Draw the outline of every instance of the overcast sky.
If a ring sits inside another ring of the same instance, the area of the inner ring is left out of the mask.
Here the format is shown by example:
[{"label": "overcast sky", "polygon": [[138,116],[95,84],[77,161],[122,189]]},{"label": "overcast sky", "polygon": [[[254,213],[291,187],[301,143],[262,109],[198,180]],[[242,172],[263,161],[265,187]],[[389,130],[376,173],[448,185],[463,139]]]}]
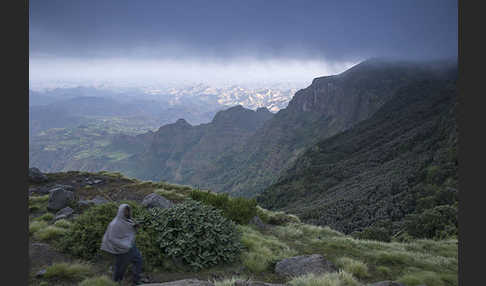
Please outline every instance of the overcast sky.
[{"label": "overcast sky", "polygon": [[339,72],[353,64],[370,57],[391,57],[420,59],[455,58],[457,54],[457,1],[443,0],[427,0],[311,1],[301,0],[287,1],[253,0],[195,1],[131,0],[30,0],[29,5],[29,30],[30,74],[31,80],[95,78],[180,78],[187,69],[186,79],[208,81],[218,78],[228,80],[235,78],[260,78],[271,81],[313,77]]}]

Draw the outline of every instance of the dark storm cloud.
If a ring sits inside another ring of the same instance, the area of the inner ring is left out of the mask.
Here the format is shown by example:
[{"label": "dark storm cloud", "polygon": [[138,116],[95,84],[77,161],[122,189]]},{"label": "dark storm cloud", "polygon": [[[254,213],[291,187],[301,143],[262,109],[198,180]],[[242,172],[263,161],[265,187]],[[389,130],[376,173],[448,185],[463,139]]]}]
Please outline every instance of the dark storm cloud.
[{"label": "dark storm cloud", "polygon": [[378,56],[424,58],[455,57],[457,53],[457,1],[441,0],[425,0],[315,1],[268,1],[261,0],[213,1],[111,0],[82,1],[68,0],[31,0],[29,6],[29,41],[31,57],[49,56],[79,58],[93,57],[100,58],[114,57],[137,58],[190,58],[220,60],[249,57],[256,59],[281,58],[301,59],[320,58],[332,61],[343,61]]}]

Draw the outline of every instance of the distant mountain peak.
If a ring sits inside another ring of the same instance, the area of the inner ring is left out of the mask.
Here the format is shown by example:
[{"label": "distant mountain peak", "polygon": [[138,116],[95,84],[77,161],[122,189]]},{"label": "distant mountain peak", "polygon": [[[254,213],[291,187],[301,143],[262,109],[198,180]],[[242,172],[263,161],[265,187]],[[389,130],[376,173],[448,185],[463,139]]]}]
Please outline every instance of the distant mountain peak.
[{"label": "distant mountain peak", "polygon": [[192,125],[188,123],[185,119],[181,118],[177,120],[174,124],[176,125],[191,126],[192,126]]}]

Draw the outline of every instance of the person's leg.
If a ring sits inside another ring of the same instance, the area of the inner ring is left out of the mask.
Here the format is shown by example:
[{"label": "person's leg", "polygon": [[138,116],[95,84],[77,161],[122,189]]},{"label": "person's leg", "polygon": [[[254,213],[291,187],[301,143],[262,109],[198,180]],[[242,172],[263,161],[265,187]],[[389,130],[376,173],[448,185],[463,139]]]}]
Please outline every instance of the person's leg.
[{"label": "person's leg", "polygon": [[124,274],[129,263],[130,262],[129,258],[129,253],[125,253],[127,254],[121,254],[115,255],[115,266],[113,272],[113,280],[116,282],[122,281],[123,279]]},{"label": "person's leg", "polygon": [[133,282],[138,282],[141,280],[141,276],[143,263],[142,257],[138,249],[137,249],[135,245],[131,250],[132,253],[131,258],[131,263],[132,261],[134,267]]}]

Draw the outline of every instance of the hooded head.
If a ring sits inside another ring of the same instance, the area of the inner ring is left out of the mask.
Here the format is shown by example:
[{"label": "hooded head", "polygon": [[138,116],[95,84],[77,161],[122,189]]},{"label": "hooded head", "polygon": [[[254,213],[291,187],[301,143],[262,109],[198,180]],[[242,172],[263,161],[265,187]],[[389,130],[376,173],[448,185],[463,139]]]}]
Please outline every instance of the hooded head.
[{"label": "hooded head", "polygon": [[117,215],[116,217],[120,219],[126,220],[130,220],[131,218],[131,209],[129,205],[127,204],[121,204],[118,209]]}]

